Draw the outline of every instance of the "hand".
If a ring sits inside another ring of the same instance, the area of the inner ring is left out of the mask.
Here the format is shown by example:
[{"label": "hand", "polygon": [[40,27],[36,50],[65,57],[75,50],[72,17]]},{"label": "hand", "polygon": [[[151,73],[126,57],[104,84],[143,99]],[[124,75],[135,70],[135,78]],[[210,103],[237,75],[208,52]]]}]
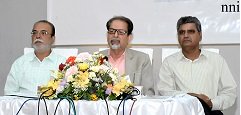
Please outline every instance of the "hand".
[{"label": "hand", "polygon": [[188,93],[189,95],[197,97],[201,99],[202,99],[211,109],[213,105],[210,98],[204,94]]}]

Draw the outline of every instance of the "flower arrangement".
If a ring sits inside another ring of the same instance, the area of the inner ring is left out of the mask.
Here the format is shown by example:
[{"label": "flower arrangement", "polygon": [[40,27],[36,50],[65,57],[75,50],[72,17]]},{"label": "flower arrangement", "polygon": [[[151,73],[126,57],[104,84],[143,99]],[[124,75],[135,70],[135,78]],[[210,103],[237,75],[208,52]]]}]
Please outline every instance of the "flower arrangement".
[{"label": "flower arrangement", "polygon": [[58,70],[52,71],[51,80],[45,85],[39,87],[38,93],[47,98],[52,99],[62,97],[66,97],[70,98],[74,100],[93,100],[93,101],[101,99],[115,100],[119,98],[123,94],[128,94],[130,91],[129,87],[134,85],[128,80],[128,76],[120,76],[117,69],[112,67],[108,62],[108,58],[98,52],[92,54],[86,53],[82,53],[77,56],[72,56],[68,58],[64,64],[60,64]]}]

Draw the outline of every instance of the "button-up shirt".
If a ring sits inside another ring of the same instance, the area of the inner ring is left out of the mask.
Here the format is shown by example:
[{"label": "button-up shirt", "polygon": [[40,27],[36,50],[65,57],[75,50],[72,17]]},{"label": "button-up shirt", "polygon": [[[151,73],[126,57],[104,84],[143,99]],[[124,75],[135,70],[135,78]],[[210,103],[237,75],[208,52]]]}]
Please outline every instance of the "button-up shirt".
[{"label": "button-up shirt", "polygon": [[165,59],[160,69],[159,78],[157,81],[157,88],[158,92],[162,95],[173,95],[183,93],[193,93],[204,94],[208,96],[211,100],[213,104],[212,110],[222,110],[227,108],[233,105],[235,101],[236,95],[236,88],[237,86],[231,73],[225,60],[219,54],[203,50],[202,50],[200,54],[199,58],[193,61],[188,59],[183,55],[181,51],[170,56]]},{"label": "button-up shirt", "polygon": [[59,66],[60,63],[64,63],[65,59],[65,58],[52,52],[49,56],[45,58],[41,61],[38,59],[34,53],[29,53],[24,55],[20,57],[14,62],[8,75],[7,78],[5,86],[4,93],[6,95],[13,95],[32,96],[37,96],[37,87],[42,85],[46,85],[49,80],[51,76],[51,70],[57,70]]},{"label": "button-up shirt", "polygon": [[112,66],[112,67],[117,68],[120,74],[121,75],[125,74],[125,51],[119,58],[115,60],[109,55],[109,61]]}]

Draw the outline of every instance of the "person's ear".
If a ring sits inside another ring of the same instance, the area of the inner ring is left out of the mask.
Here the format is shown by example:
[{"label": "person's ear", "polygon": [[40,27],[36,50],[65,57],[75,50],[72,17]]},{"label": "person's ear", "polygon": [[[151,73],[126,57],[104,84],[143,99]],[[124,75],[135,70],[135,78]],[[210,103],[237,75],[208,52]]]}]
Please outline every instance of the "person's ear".
[{"label": "person's ear", "polygon": [[128,43],[130,44],[132,42],[133,38],[133,34],[129,34],[131,35],[128,35]]},{"label": "person's ear", "polygon": [[52,44],[56,43],[55,42],[55,36],[50,37],[52,38]]},{"label": "person's ear", "polygon": [[202,32],[199,32],[200,36],[200,40],[198,41],[202,41]]}]

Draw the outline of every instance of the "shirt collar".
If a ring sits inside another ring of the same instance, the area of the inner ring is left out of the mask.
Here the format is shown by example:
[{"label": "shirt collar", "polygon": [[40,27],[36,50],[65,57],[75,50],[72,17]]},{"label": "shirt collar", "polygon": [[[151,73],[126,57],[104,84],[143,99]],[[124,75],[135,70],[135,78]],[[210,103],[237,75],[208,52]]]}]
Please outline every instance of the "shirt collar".
[{"label": "shirt collar", "polygon": [[[52,50],[50,54],[50,55],[46,57],[45,57],[43,61],[45,60],[54,61],[56,58],[55,54]],[[29,61],[37,61],[38,60],[40,62],[38,58],[37,57],[34,52],[32,52],[29,57]]]},{"label": "shirt collar", "polygon": [[[208,58],[208,55],[206,51],[205,50],[201,50],[200,48],[201,52],[198,58],[193,61],[199,60],[204,58]],[[177,55],[177,59],[180,60],[191,60],[187,58],[186,58],[182,52],[182,50],[180,50]]]},{"label": "shirt collar", "polygon": [[[120,57],[121,59],[121,57],[125,57],[126,51],[126,49]],[[109,57],[113,58],[112,57],[110,54],[110,50],[108,50],[108,57]]]}]

